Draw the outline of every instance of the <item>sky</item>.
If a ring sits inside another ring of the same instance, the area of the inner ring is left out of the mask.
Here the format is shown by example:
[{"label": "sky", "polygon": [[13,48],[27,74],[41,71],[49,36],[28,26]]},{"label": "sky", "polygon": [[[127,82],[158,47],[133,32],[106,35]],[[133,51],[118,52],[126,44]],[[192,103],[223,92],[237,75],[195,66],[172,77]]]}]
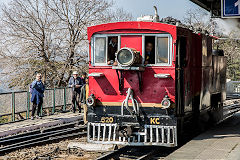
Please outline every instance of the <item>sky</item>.
[{"label": "sky", "polygon": [[[116,7],[123,8],[132,14],[135,20],[136,20],[136,18],[141,16],[142,15],[154,15],[154,11],[153,7],[154,5],[157,6],[160,18],[165,18],[163,17],[171,16],[180,20],[182,20],[187,10],[192,9],[198,8],[198,6],[188,0],[114,0],[115,4]],[[11,1],[12,0],[0,0],[0,4],[3,3],[7,3]]]},{"label": "sky", "polygon": [[159,13],[160,18],[165,18],[163,17],[171,16],[178,19],[182,20],[187,10],[192,9],[198,8],[198,6],[190,1],[191,0],[115,0],[116,6],[123,8],[127,11],[131,13],[135,19],[138,17],[140,17],[142,15],[154,15],[154,11],[153,7],[154,5],[157,6],[158,10],[158,15]]}]

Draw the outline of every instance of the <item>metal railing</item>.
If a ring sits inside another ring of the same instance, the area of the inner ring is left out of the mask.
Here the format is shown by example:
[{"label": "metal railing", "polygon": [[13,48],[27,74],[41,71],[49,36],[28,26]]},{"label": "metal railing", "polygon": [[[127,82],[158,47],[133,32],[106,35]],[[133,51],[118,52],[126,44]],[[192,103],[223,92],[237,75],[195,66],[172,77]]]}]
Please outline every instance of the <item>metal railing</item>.
[{"label": "metal railing", "polygon": [[[0,93],[0,124],[3,123],[10,122],[14,122],[17,120],[29,119],[31,110],[31,103],[30,101],[31,95],[29,91],[15,91],[17,92],[12,92]],[[59,108],[59,111],[63,112],[67,111],[67,105],[68,107],[71,103],[71,88],[56,88],[52,89],[46,89],[44,93],[43,104],[41,108],[41,115],[43,115],[43,110],[46,111],[51,112],[47,114],[54,114]]]}]

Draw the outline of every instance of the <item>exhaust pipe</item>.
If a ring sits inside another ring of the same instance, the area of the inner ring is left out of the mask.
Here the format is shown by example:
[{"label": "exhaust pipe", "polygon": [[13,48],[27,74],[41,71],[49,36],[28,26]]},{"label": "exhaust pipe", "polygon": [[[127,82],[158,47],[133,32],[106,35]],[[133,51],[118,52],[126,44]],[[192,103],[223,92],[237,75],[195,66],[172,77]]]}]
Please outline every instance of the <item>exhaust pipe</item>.
[{"label": "exhaust pipe", "polygon": [[157,11],[157,7],[155,5],[154,8],[155,12],[154,19],[153,18],[154,22],[159,22],[160,20],[159,21],[159,16]]}]

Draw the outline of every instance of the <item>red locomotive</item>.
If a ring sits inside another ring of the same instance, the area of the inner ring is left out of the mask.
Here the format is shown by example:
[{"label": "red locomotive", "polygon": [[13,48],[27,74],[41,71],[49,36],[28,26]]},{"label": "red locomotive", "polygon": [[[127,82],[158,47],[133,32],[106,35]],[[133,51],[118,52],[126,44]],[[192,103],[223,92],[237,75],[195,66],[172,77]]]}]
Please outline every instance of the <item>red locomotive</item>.
[{"label": "red locomotive", "polygon": [[104,24],[93,26],[88,28],[89,51],[89,98],[87,99],[88,109],[88,142],[107,144],[140,145],[177,146],[178,140],[184,132],[185,125],[192,121],[198,123],[201,121],[208,122],[213,120],[218,121],[222,119],[222,102],[225,98],[225,81],[226,67],[225,59],[221,51],[212,52],[212,43],[213,37],[200,33],[194,33],[189,29],[173,25],[156,22],[142,22],[134,21],[132,22],[121,22]]}]

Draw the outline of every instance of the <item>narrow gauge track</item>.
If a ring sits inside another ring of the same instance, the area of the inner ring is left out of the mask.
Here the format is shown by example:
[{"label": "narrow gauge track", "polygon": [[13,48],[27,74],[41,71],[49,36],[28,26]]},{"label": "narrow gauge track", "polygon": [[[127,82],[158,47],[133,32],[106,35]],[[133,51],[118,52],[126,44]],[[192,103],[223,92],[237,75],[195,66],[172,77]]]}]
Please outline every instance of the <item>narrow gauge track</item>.
[{"label": "narrow gauge track", "polygon": [[227,96],[227,100],[229,100],[240,99],[240,94],[236,94],[234,95],[229,95]]},{"label": "narrow gauge track", "polygon": [[234,100],[233,98],[232,100],[234,104],[231,104],[223,107],[223,115],[224,119],[222,120],[224,120],[230,117],[235,113],[240,111],[240,100],[239,102],[240,99]]},{"label": "narrow gauge track", "polygon": [[77,121],[79,122],[69,123],[63,124],[51,127],[35,130],[28,132],[23,133],[12,136],[6,137],[0,139],[0,155],[3,155],[11,151],[13,151],[17,149],[28,147],[41,144],[63,139],[65,138],[69,138],[84,135],[86,135],[86,127],[85,125],[81,125],[83,121]]},{"label": "narrow gauge track", "polygon": [[118,159],[125,159],[150,160],[162,158],[166,157],[169,154],[173,152],[176,148],[170,148],[154,146],[141,146],[137,147],[131,146],[126,146],[119,149],[104,155],[98,158],[97,160],[101,160]]}]

